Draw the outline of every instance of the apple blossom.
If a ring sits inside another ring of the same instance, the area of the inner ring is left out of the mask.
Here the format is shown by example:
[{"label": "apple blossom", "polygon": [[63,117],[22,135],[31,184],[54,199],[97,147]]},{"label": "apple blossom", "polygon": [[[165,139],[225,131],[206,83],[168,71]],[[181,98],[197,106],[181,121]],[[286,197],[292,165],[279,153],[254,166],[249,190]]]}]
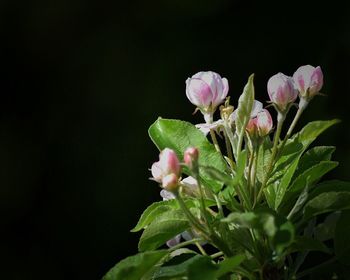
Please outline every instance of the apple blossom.
[{"label": "apple blossom", "polygon": [[299,67],[294,74],[293,77],[296,87],[299,91],[301,97],[308,99],[310,99],[318,93],[321,89],[323,85],[323,74],[321,69],[320,66],[314,67],[310,65],[305,65],[300,67]]},{"label": "apple blossom", "polygon": [[206,71],[204,72],[199,72],[194,75],[186,80],[186,94],[191,103],[197,106],[201,110],[204,115],[209,114],[213,114],[217,106],[223,102],[227,95],[229,87],[228,84],[228,80],[225,78],[221,78],[220,74],[210,71]]},{"label": "apple blossom", "polygon": [[267,90],[271,101],[275,106],[278,111],[283,112],[289,109],[289,107],[296,99],[298,95],[297,91],[294,86],[293,80],[291,77],[287,76],[282,73],[278,73],[270,78],[267,85]]}]

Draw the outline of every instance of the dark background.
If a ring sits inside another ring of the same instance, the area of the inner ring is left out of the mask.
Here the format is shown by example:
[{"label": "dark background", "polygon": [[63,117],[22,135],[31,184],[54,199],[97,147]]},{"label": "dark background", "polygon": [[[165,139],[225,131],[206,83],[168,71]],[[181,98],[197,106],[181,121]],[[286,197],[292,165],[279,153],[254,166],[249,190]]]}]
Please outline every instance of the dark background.
[{"label": "dark background", "polygon": [[70,0],[50,1],[32,1],[0,1],[0,8],[0,208],[1,222],[0,233],[1,279],[98,279],[120,259],[137,252],[138,234],[129,232],[146,206],[159,198],[159,187],[148,179],[150,164],[157,159],[158,154],[147,134],[147,128],[159,116],[201,122],[201,115],[191,116],[194,108],[185,97],[185,79],[201,70],[214,70],[229,79],[230,93],[235,104],[250,73],[256,72],[257,99],[267,100],[266,84],[269,77],[280,71],[290,75],[301,65],[310,64],[322,67],[325,76],[324,97],[316,97],[301,123],[316,119],[340,118],[344,121],[322,136],[319,143],[337,145],[335,159],[342,163],[328,178],[350,179],[349,121],[350,89],[350,23],[349,10],[344,1],[201,1],[197,0],[120,2]]}]

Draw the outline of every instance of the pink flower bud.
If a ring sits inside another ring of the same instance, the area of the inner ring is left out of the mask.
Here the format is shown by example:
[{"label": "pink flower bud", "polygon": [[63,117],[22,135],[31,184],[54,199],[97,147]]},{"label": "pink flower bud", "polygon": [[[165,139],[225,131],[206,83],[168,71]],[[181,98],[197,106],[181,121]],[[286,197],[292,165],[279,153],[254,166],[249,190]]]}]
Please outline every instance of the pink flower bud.
[{"label": "pink flower bud", "polygon": [[257,113],[256,117],[252,118],[248,123],[246,129],[249,135],[253,138],[260,137],[264,137],[269,134],[273,126],[273,123],[272,118],[269,112],[265,109],[264,109]]},{"label": "pink flower bud", "polygon": [[173,173],[177,175],[179,175],[180,171],[180,163],[176,154],[174,151],[168,148],[166,148],[160,153],[159,158],[159,164],[163,172],[163,174],[169,174]]},{"label": "pink flower bud", "polygon": [[278,73],[270,78],[267,85],[267,89],[271,102],[274,103],[278,110],[283,111],[287,109],[289,105],[295,101],[298,95],[297,91],[294,86],[292,78],[283,74],[284,73]]},{"label": "pink flower bud", "polygon": [[301,97],[311,98],[320,91],[323,85],[323,74],[321,69],[318,65],[316,68],[310,65],[306,65],[298,68],[294,74],[293,77],[296,86],[300,93]]},{"label": "pink flower bud", "polygon": [[205,113],[211,112],[212,113],[218,105],[222,103],[226,97],[229,89],[228,82],[226,78],[221,78],[220,74],[210,71],[205,72],[199,72],[186,80],[186,94],[191,103],[195,105],[199,108]]},{"label": "pink flower bud", "polygon": [[251,137],[256,137],[258,133],[257,123],[257,119],[256,117],[251,119],[250,119],[246,127],[246,129],[248,133],[250,136]]},{"label": "pink flower bud", "polygon": [[184,163],[191,169],[193,168],[194,162],[195,164],[198,160],[199,152],[197,148],[193,147],[188,147],[184,153]]},{"label": "pink flower bud", "polygon": [[258,128],[259,135],[260,137],[264,137],[269,134],[273,126],[273,121],[271,116],[268,110],[264,109],[263,110],[259,112],[256,118],[257,119],[256,124]]},{"label": "pink flower bud", "polygon": [[170,173],[172,174],[167,175],[162,178],[162,186],[165,190],[172,191],[176,190],[178,186],[178,175],[177,177],[174,173]]},{"label": "pink flower bud", "polygon": [[173,188],[177,186],[178,181],[181,171],[180,163],[175,152],[169,148],[165,148],[159,155],[159,161],[154,163],[151,168],[152,175],[154,180],[162,184],[162,187],[169,190],[173,190]]}]

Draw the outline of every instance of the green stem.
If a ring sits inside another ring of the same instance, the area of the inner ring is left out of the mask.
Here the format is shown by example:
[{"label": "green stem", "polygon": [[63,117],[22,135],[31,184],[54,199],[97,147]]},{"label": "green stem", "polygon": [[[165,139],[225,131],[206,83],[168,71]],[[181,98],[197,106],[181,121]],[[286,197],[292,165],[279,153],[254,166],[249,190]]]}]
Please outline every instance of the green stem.
[{"label": "green stem", "polygon": [[[220,154],[221,152],[220,147],[217,140],[215,133],[211,128],[209,131],[209,132],[215,148]],[[209,115],[205,116],[205,119],[208,124],[212,124],[213,122],[213,114],[207,114]]]},{"label": "green stem", "polygon": [[287,141],[290,137],[291,136],[294,129],[301,116],[303,112],[306,108],[308,103],[300,101],[299,107],[295,116],[288,130],[282,143],[280,148],[280,152],[283,150],[285,145]]},{"label": "green stem", "polygon": [[286,116],[279,112],[278,115],[278,120],[277,127],[276,131],[274,135],[273,145],[271,157],[267,168],[266,175],[260,189],[256,199],[254,203],[258,203],[263,193],[264,188],[265,188],[272,170],[275,159],[277,153],[280,136],[282,129],[283,124]]},{"label": "green stem", "polygon": [[215,194],[212,195],[214,196],[218,209],[219,213],[222,218],[224,217],[224,214],[222,206],[220,201],[217,195]]},{"label": "green stem", "polygon": [[203,247],[201,246],[199,242],[196,242],[195,244],[201,253],[202,255],[207,256],[207,254]]},{"label": "green stem", "polygon": [[235,146],[235,142],[234,135],[227,121],[225,119],[224,123],[224,127],[225,133],[227,136],[230,142],[233,154],[233,156],[235,157],[236,163],[238,158],[237,156]]},{"label": "green stem", "polygon": [[233,154],[232,149],[229,138],[228,137],[226,132],[226,128],[224,132],[225,143],[227,154],[229,159],[233,162]]},{"label": "green stem", "polygon": [[195,244],[196,243],[201,242],[204,240],[200,238],[195,238],[187,241],[185,241],[174,246],[168,249],[169,251],[173,251],[186,246],[189,245]]},{"label": "green stem", "polygon": [[210,131],[211,138],[213,142],[215,148],[220,154],[221,152],[220,147],[217,140],[215,133],[211,128]]},{"label": "green stem", "polygon": [[256,194],[257,190],[257,181],[256,183],[257,169],[258,160],[260,145],[257,145],[256,149],[255,150],[255,154],[254,158],[252,174],[253,190],[253,200],[255,201]]},{"label": "green stem", "polygon": [[192,225],[199,231],[203,233],[204,237],[208,240],[210,240],[209,235],[207,232],[207,231],[197,220],[189,210],[183,200],[180,194],[179,193],[175,194],[181,208],[184,212],[186,216]]},{"label": "green stem", "polygon": [[216,258],[224,255],[224,253],[220,251],[220,252],[215,253],[209,256],[213,259],[215,259]]}]

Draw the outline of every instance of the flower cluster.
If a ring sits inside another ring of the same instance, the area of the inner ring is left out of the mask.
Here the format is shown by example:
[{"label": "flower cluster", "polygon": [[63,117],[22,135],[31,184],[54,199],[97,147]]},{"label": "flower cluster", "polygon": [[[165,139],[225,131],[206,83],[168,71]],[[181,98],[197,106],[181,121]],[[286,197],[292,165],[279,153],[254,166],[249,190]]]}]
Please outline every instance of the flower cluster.
[{"label": "flower cluster", "polygon": [[[326,263],[348,261],[341,245],[346,243],[344,237],[335,232],[348,233],[348,212],[350,201],[350,184],[336,180],[319,183],[322,176],[337,166],[337,162],[330,160],[334,147],[318,146],[308,149],[314,139],[325,130],[339,121],[335,120],[310,122],[297,133],[293,131],[300,117],[312,99],[318,94],[323,85],[323,75],[320,67],[306,65],[298,68],[292,77],[278,72],[267,81],[268,106],[255,99],[254,75],[250,76],[235,108],[227,96],[229,87],[227,79],[212,71],[198,73],[186,80],[186,96],[203,115],[205,123],[194,125],[185,121],[160,118],[149,127],[149,134],[152,140],[161,150],[158,161],[153,164],[151,170],[153,178],[161,187],[160,195],[164,199],[150,205],[143,213],[133,232],[143,230],[138,246],[140,253],[121,262],[108,273],[106,279],[135,279],[135,275],[150,279],[192,279],[193,274],[199,279],[298,279],[311,273],[309,267],[303,272],[298,271],[309,250],[317,249],[330,255]],[[292,111],[293,104],[297,109],[291,122],[287,117]],[[269,110],[273,106],[277,117],[274,121]],[[214,119],[216,110],[220,110],[220,118]],[[332,271],[328,279],[340,276]],[[170,248],[157,250],[165,244]],[[320,279],[317,275],[309,275],[313,279]],[[187,256],[177,258],[181,253]],[[336,222],[326,222],[339,218]],[[189,246],[190,251],[182,248]]]},{"label": "flower cluster", "polygon": [[[202,113],[206,123],[197,126],[206,134],[212,130],[218,131],[220,127],[225,126],[225,122],[228,122],[230,127],[234,130],[235,123],[237,116],[237,110],[233,110],[233,106],[229,105],[227,100],[221,108],[221,114],[222,118],[213,122],[213,115],[219,105],[225,101],[229,89],[228,80],[216,73],[211,71],[199,72],[186,80],[186,93],[188,100],[198,108]],[[292,78],[282,73],[278,73],[272,76],[268,81],[267,86],[267,90],[271,103],[278,112],[278,124],[282,123],[291,106],[296,100],[299,95],[303,110],[306,105],[319,91],[322,87],[323,81],[323,76],[320,67],[307,66],[301,66],[294,74]],[[186,186],[181,179],[181,163],[175,151],[166,147],[159,155],[159,161],[153,163],[151,170],[153,179],[160,184],[163,189],[160,193],[164,200],[174,199],[181,184],[186,190]],[[263,103],[254,99],[250,114],[250,119],[245,126],[246,134],[253,143],[260,143],[262,139],[268,136],[273,128],[273,120],[269,111],[263,108]],[[183,158],[183,165],[187,166],[193,173],[198,174],[198,160],[199,152],[197,148],[193,147],[189,147],[184,153]],[[179,242],[181,235],[177,235],[176,237],[168,241],[168,246],[173,246]],[[196,189],[198,189],[197,181],[192,177],[187,177],[195,181]],[[215,133],[212,133],[212,139],[215,143]]]}]

